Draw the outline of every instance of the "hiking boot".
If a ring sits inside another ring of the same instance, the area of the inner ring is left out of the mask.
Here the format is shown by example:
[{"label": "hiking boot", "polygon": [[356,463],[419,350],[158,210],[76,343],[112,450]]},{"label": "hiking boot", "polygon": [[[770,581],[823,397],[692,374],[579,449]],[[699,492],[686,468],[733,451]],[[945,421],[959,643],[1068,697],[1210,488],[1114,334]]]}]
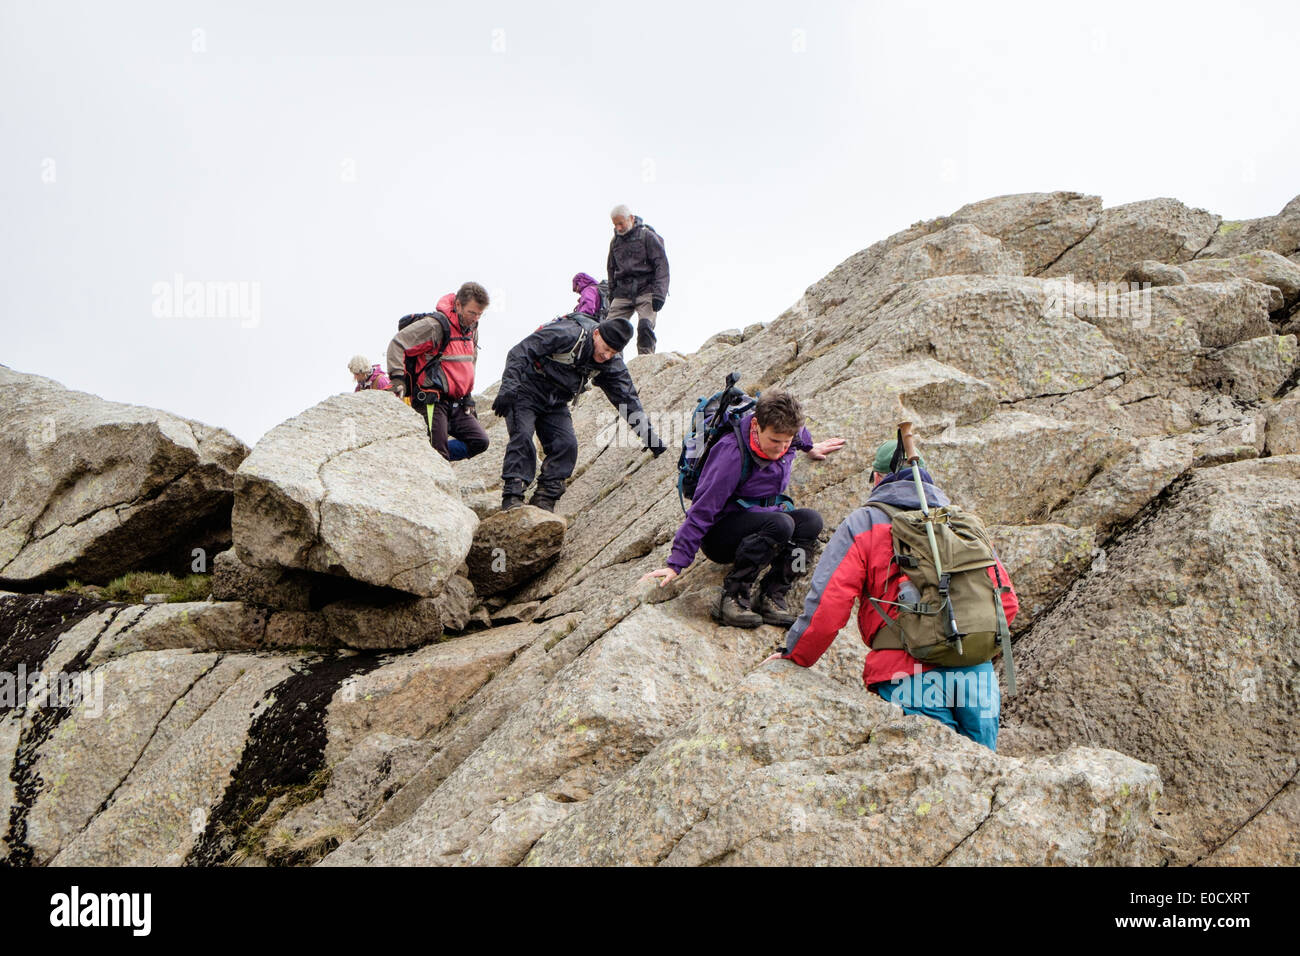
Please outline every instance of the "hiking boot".
[{"label": "hiking boot", "polygon": [[739,595],[728,594],[724,592],[715,606],[713,616],[716,621],[725,626],[753,629],[763,624],[763,618],[742,603]]},{"label": "hiking boot", "polygon": [[501,511],[508,511],[520,507],[524,504],[524,499],[522,495],[518,495],[505,493],[502,498]]},{"label": "hiking boot", "polygon": [[760,615],[764,623],[785,628],[792,626],[798,618],[790,612],[783,597],[776,597],[760,591],[759,598],[755,601],[753,610]]},{"label": "hiking boot", "polygon": [[556,499],[541,496],[534,494],[533,498],[528,502],[531,506],[536,507],[542,510],[553,513],[557,503]]}]

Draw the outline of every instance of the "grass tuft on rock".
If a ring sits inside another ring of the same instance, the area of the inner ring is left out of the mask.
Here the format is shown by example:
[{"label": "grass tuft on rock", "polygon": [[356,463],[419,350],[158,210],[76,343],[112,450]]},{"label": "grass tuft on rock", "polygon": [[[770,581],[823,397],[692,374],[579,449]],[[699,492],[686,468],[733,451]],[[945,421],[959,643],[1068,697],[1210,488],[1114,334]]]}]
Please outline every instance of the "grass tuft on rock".
[{"label": "grass tuft on rock", "polygon": [[101,600],[128,603],[141,603],[146,594],[166,593],[168,603],[206,601],[211,594],[211,576],[204,574],[191,574],[181,578],[165,573],[143,572],[132,572],[117,578],[105,586],[87,585],[71,579],[61,591],[97,598]]}]

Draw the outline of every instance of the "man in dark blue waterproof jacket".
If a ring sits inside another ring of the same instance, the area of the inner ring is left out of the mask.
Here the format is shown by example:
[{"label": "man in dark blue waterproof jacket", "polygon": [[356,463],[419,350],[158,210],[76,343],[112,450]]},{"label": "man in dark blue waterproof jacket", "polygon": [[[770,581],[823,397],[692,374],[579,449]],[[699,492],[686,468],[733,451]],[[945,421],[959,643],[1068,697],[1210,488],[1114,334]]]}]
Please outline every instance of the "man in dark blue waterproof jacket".
[{"label": "man in dark blue waterproof jacket", "polygon": [[[788,628],[796,619],[786,608],[786,596],[798,575],[806,570],[807,558],[824,524],[817,510],[796,507],[785,493],[796,451],[805,451],[813,460],[822,460],[845,445],[841,437],[815,444],[804,425],[800,403],[789,393],[775,390],[762,393],[753,412],[745,414],[738,425],[743,447],[734,433],[724,434],[710,450],[704,462],[689,512],[677,533],[666,567],[649,573],[642,580],[656,579],[661,587],[688,568],[700,548],[714,562],[734,565],[724,581],[714,618],[727,626],[754,627],[766,623]],[[761,570],[769,568],[751,604],[751,592]],[[746,478],[745,457],[753,464]]]},{"label": "man in dark blue waterproof jacket", "polygon": [[537,470],[534,434],[540,439],[545,456],[531,504],[553,512],[576,463],[579,451],[568,404],[590,384],[598,386],[656,457],[666,448],[651,426],[621,353],[633,336],[631,325],[626,319],[608,319],[596,325],[589,317],[574,314],[543,326],[509,350],[498,394],[491,407],[495,414],[506,419],[509,437],[502,469],[503,492],[502,511],[523,505],[523,495]]}]

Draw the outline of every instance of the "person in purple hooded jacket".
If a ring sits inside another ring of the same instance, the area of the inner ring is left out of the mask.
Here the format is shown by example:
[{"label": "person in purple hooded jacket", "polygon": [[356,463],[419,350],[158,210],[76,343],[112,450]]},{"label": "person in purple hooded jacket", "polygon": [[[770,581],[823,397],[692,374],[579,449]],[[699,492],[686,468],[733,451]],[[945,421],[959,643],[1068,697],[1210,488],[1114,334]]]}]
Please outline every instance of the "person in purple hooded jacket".
[{"label": "person in purple hooded jacket", "polygon": [[[764,391],[753,412],[742,417],[738,428],[744,447],[735,433],[724,434],[707,454],[689,511],[674,540],[667,566],[645,575],[641,580],[656,579],[661,587],[687,569],[700,549],[714,562],[734,565],[724,580],[714,618],[726,626],[753,627],[766,623],[788,628],[797,620],[786,607],[786,597],[797,576],[807,569],[807,557],[824,525],[815,509],[795,508],[786,491],[796,450],[818,461],[843,447],[845,439],[835,438],[814,444],[806,427],[799,402],[786,391]],[[751,604],[751,589],[764,567],[768,569]],[[745,456],[753,463],[746,478]]]},{"label": "person in purple hooded jacket", "polygon": [[573,277],[572,284],[572,291],[579,294],[579,300],[573,312],[585,314],[598,319],[601,305],[601,296],[597,281],[588,274],[580,272]]}]

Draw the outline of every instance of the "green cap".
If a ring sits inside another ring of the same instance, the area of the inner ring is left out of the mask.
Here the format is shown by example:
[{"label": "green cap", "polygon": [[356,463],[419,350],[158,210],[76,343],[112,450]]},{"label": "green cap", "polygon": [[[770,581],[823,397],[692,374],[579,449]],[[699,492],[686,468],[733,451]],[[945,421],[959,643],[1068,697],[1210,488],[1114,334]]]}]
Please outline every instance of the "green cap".
[{"label": "green cap", "polygon": [[[897,439],[890,439],[878,447],[873,464],[873,471],[882,474],[892,474],[891,464],[897,447]],[[919,463],[923,468],[925,463],[922,456]]]}]

